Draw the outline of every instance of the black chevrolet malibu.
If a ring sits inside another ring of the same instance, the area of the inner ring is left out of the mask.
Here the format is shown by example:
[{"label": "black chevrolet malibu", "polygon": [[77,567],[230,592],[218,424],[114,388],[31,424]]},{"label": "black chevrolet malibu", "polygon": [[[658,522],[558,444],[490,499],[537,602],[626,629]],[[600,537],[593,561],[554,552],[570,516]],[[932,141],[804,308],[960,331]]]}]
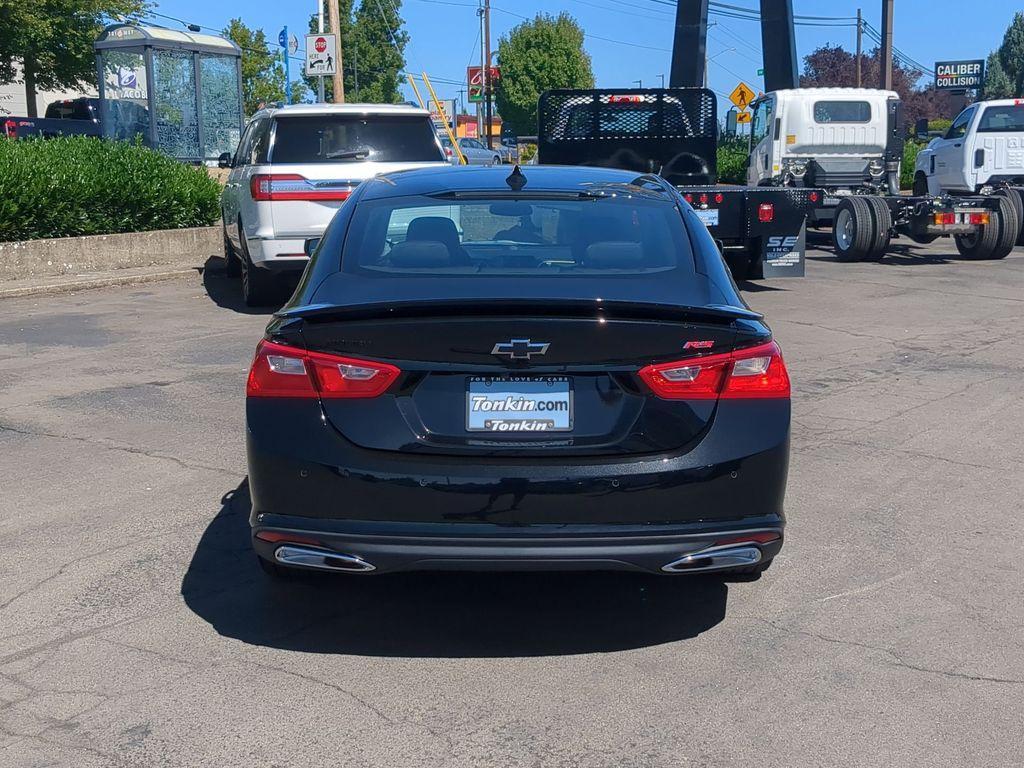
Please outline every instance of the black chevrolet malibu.
[{"label": "black chevrolet malibu", "polygon": [[366,574],[425,569],[618,569],[664,574],[707,572],[759,573],[782,548],[790,423],[790,381],[779,349],[764,321],[743,302],[708,231],[677,191],[656,176],[584,167],[468,168],[413,169],[363,182],[332,219],[291,301],[275,315],[256,351],[247,386],[247,438],[253,545],[266,572],[280,577],[297,568]]}]

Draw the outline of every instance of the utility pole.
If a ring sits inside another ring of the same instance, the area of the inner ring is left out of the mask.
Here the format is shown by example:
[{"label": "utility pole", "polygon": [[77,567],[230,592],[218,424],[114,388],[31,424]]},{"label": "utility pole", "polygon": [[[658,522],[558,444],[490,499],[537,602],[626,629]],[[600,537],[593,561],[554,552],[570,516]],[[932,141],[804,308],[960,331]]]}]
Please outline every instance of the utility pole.
[{"label": "utility pole", "polygon": [[476,104],[477,128],[477,137],[481,139],[485,136],[484,109],[483,102],[486,92],[486,80],[487,62],[485,58],[484,19],[484,15],[482,3],[477,12],[480,22],[480,42],[481,48],[480,53],[481,75],[481,98]]},{"label": "utility pole", "polygon": [[882,25],[881,68],[880,87],[884,90],[892,90],[893,84],[892,74],[893,64],[893,22],[894,4],[893,0],[882,0]]},{"label": "utility pole", "polygon": [[490,29],[490,0],[483,0],[484,43],[485,47],[484,65],[482,73],[483,93],[485,101],[486,145],[488,149],[493,149],[492,138],[492,85],[489,71],[491,62]]},{"label": "utility pole", "polygon": [[[324,11],[323,0],[317,0],[318,8],[318,33],[323,35],[324,29]],[[318,103],[325,103],[325,83],[324,76],[320,75],[317,79],[318,81]]]},{"label": "utility pole", "polygon": [[861,8],[857,8],[857,15],[856,50],[856,87],[862,87],[862,64],[861,60],[862,54],[862,38],[863,32]]},{"label": "utility pole", "polygon": [[333,101],[337,104],[345,104],[342,58],[342,43],[340,31],[340,14],[338,0],[327,0],[330,26],[337,42],[336,51],[336,69],[333,78]]}]

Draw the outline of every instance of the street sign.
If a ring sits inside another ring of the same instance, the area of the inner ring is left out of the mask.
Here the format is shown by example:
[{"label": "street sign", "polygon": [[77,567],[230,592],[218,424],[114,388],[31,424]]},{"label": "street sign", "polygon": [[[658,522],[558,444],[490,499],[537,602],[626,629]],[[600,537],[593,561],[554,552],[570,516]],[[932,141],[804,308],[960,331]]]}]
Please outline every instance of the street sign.
[{"label": "street sign", "polygon": [[935,62],[935,85],[937,89],[948,90],[956,90],[982,88],[984,84],[984,74],[985,60],[967,60],[965,61],[949,61]]},{"label": "street sign", "polygon": [[288,43],[288,47],[291,54],[297,53],[298,49],[299,43],[298,39],[296,35],[292,34],[289,38]]},{"label": "street sign", "polygon": [[747,109],[750,103],[755,97],[755,93],[745,83],[740,82],[730,95],[730,99],[737,108],[742,111]]},{"label": "street sign", "polygon": [[[456,101],[453,99],[442,99],[440,105],[443,109],[448,122],[454,129],[455,125],[456,107]],[[437,103],[431,100],[430,105],[431,119],[439,126],[443,126],[445,122]]]},{"label": "street sign", "polygon": [[280,31],[278,39],[279,45],[281,48],[287,47],[287,29],[285,28]]},{"label": "street sign", "polygon": [[746,111],[742,112],[736,112],[736,124],[747,124],[751,122],[752,117],[752,113]]},{"label": "street sign", "polygon": [[305,37],[305,51],[306,55],[305,72],[306,76],[332,76],[337,72],[336,48],[336,36],[332,34],[310,34]]},{"label": "street sign", "polygon": [[[483,84],[482,67],[478,66],[469,66],[467,69],[468,101],[474,103],[479,103],[484,101],[483,94]],[[494,89],[494,85],[501,77],[501,72],[499,67],[493,66],[488,68],[489,88],[493,93]]]}]

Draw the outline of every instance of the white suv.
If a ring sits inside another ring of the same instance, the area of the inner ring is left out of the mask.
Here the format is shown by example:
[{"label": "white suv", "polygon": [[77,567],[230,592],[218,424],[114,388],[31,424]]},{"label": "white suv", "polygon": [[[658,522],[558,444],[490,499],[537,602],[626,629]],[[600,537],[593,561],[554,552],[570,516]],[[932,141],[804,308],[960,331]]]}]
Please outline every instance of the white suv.
[{"label": "white suv", "polygon": [[404,105],[360,104],[331,105],[316,104],[264,109],[252,117],[233,158],[222,154],[220,165],[231,168],[222,199],[225,256],[229,275],[241,275],[245,301],[249,305],[267,305],[281,298],[284,273],[300,272],[308,261],[306,242],[320,237],[333,216],[359,182],[379,174],[412,167],[447,163],[428,111]]}]

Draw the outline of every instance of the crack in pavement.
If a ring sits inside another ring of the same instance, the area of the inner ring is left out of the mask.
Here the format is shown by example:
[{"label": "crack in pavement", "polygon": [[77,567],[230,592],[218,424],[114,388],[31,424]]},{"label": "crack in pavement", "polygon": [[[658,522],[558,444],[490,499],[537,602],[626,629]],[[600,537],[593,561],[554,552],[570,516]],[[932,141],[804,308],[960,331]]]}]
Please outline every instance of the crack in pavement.
[{"label": "crack in pavement", "polygon": [[206,470],[237,479],[239,478],[238,472],[221,467],[191,462],[187,461],[175,456],[126,445],[80,436],[39,431],[16,427],[6,424],[0,424],[0,432],[9,432],[26,436],[39,437],[79,442],[99,447],[107,450],[123,452],[135,455],[139,455],[154,459],[170,461],[184,469]]},{"label": "crack in pavement", "polygon": [[918,672],[974,682],[982,682],[1015,685],[1024,685],[1024,679],[997,677],[965,673],[914,664],[907,661],[891,648],[825,635],[807,630],[798,629],[786,626],[762,617],[735,615],[732,618],[763,623],[783,633],[807,637],[831,644],[840,645],[878,652],[889,656],[894,660],[888,663],[893,666]]}]

